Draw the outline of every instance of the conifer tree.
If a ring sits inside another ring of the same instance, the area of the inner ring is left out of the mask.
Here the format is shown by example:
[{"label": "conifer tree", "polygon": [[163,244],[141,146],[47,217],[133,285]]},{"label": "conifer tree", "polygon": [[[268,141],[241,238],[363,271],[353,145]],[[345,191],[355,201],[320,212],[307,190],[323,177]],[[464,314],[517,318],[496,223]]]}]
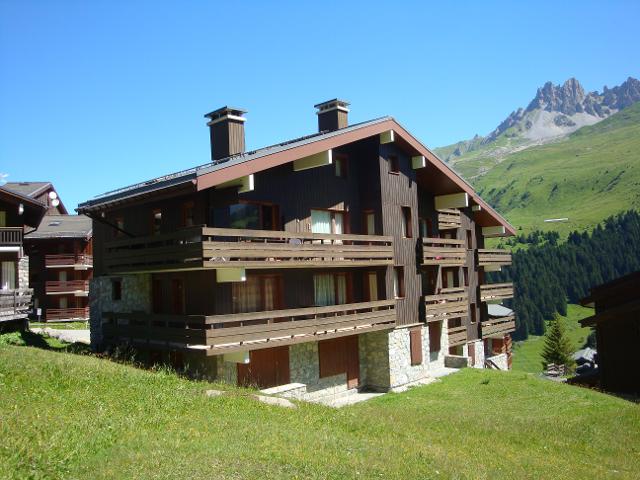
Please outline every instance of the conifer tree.
[{"label": "conifer tree", "polygon": [[574,362],[572,358],[573,349],[570,341],[566,334],[564,325],[560,318],[556,315],[554,319],[550,322],[550,326],[545,335],[545,342],[542,354],[543,359],[542,366],[544,370],[548,364],[553,363],[557,365],[565,365],[566,369],[571,370],[573,366]]}]

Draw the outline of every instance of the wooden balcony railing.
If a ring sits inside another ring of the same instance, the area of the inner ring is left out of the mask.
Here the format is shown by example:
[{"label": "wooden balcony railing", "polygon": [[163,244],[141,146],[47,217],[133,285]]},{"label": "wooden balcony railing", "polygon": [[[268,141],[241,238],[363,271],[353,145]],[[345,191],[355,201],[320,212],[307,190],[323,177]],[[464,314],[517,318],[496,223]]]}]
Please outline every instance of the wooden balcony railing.
[{"label": "wooden balcony railing", "polygon": [[21,246],[23,242],[23,227],[0,227],[0,246]]},{"label": "wooden balcony railing", "polygon": [[478,249],[478,265],[484,267],[499,267],[511,265],[512,259],[511,252],[507,250],[501,249]]},{"label": "wooden balcony railing", "polygon": [[341,305],[222,315],[159,315],[139,313],[121,313],[103,312],[103,333],[108,343],[128,342],[150,346],[199,350],[211,355],[300,343],[393,328],[396,321],[395,300],[376,301]]},{"label": "wooden balcony railing", "polygon": [[88,294],[89,290],[89,280],[72,280],[70,281],[46,281],[46,294]]},{"label": "wooden balcony railing", "polygon": [[33,293],[33,289],[12,289],[8,290],[0,290],[0,321],[12,320],[26,317],[30,308]]},{"label": "wooden balcony railing", "polygon": [[456,209],[442,209],[438,211],[438,226],[439,230],[457,229],[461,227],[461,222],[460,211]]},{"label": "wooden balcony railing", "polygon": [[464,240],[439,238],[423,238],[423,265],[435,265],[447,267],[450,266],[464,266],[466,263],[466,250],[464,246]]},{"label": "wooden balcony railing", "polygon": [[468,315],[469,306],[468,301],[468,292],[463,288],[447,288],[442,290],[440,294],[435,295],[425,296],[425,301],[426,321],[429,322],[447,320],[451,318],[460,318]]},{"label": "wooden balcony railing", "polygon": [[393,265],[393,239],[389,236],[325,234],[315,233],[194,227],[181,230],[173,233],[118,240],[106,244],[105,265],[110,273],[235,267],[248,268],[347,267]]},{"label": "wooden balcony railing", "polygon": [[453,327],[448,328],[448,343],[450,347],[459,345],[463,344],[467,342],[467,328],[465,324],[461,326]]},{"label": "wooden balcony railing", "polygon": [[482,338],[486,338],[495,335],[503,335],[515,331],[515,316],[512,315],[503,317],[491,319],[481,324],[482,332]]},{"label": "wooden balcony railing", "polygon": [[66,267],[87,268],[93,266],[93,256],[85,254],[47,254],[45,257],[45,266],[48,268],[59,268]]},{"label": "wooden balcony railing", "polygon": [[486,301],[507,299],[513,297],[513,283],[499,283],[497,284],[493,284],[481,285],[480,290],[481,301]]},{"label": "wooden balcony railing", "polygon": [[45,314],[45,320],[48,322],[73,321],[82,320],[88,320],[90,315],[89,312],[89,307],[82,307],[80,308],[68,308],[50,309],[46,309]]}]

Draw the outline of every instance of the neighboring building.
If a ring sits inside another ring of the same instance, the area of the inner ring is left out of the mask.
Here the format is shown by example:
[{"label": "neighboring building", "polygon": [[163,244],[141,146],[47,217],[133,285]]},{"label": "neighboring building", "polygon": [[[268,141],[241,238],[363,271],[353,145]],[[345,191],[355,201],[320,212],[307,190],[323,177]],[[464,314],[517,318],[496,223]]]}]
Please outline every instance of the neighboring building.
[{"label": "neighboring building", "polygon": [[46,204],[19,191],[13,190],[7,185],[0,187],[0,330],[9,324],[13,326],[20,325],[26,320],[31,303],[32,292],[29,288],[28,281],[29,259],[24,253],[23,240],[25,232],[36,227],[47,211]]},{"label": "neighboring building", "polygon": [[92,220],[84,215],[47,215],[37,229],[24,237],[25,250],[29,256],[30,286],[34,291],[34,318],[50,322],[89,320],[89,304],[88,300],[89,284],[93,272],[92,241]]},{"label": "neighboring building", "polygon": [[243,110],[225,107],[208,114],[213,162],[105,194],[80,205],[77,211],[94,218],[94,278],[91,284],[91,341],[96,350],[129,343],[151,362],[164,360],[222,380],[265,387],[288,384],[292,395],[309,398],[359,387],[387,390],[422,381],[444,366],[485,365],[484,339],[505,340],[514,328],[512,315],[499,322],[488,317],[487,304],[513,296],[512,284],[487,284],[483,273],[511,263],[508,251],[484,249],[484,238],[514,234],[513,228],[471,189],[467,184],[390,116],[348,126],[348,103],[336,99],[317,105],[319,133],[245,153]]},{"label": "neighboring building", "polygon": [[599,374],[600,386],[606,391],[640,395],[640,370],[637,366],[637,353],[640,342],[640,271],[632,273],[610,282],[592,288],[589,296],[581,301],[582,305],[595,307],[595,315],[584,319],[580,321],[581,325],[594,327],[596,334],[597,362]]}]

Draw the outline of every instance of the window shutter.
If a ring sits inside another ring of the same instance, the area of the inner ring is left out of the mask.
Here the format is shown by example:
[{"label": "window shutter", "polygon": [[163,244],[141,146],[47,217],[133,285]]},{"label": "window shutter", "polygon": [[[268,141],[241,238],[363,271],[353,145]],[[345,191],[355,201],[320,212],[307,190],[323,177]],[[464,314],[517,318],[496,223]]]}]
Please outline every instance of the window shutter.
[{"label": "window shutter", "polygon": [[423,359],[422,352],[422,334],[421,329],[419,326],[418,328],[410,330],[410,347],[411,361],[411,365],[418,365],[422,364]]}]

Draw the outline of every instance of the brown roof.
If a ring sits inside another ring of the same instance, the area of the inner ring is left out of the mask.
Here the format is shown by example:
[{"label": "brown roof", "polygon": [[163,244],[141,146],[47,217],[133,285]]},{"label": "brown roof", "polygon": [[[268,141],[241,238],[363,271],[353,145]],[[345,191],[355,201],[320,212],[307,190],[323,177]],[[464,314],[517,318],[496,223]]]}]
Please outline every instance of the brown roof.
[{"label": "brown roof", "polygon": [[25,235],[25,239],[31,240],[38,239],[65,238],[72,238],[89,239],[92,234],[92,219],[83,215],[47,215],[41,222],[36,230]]}]

